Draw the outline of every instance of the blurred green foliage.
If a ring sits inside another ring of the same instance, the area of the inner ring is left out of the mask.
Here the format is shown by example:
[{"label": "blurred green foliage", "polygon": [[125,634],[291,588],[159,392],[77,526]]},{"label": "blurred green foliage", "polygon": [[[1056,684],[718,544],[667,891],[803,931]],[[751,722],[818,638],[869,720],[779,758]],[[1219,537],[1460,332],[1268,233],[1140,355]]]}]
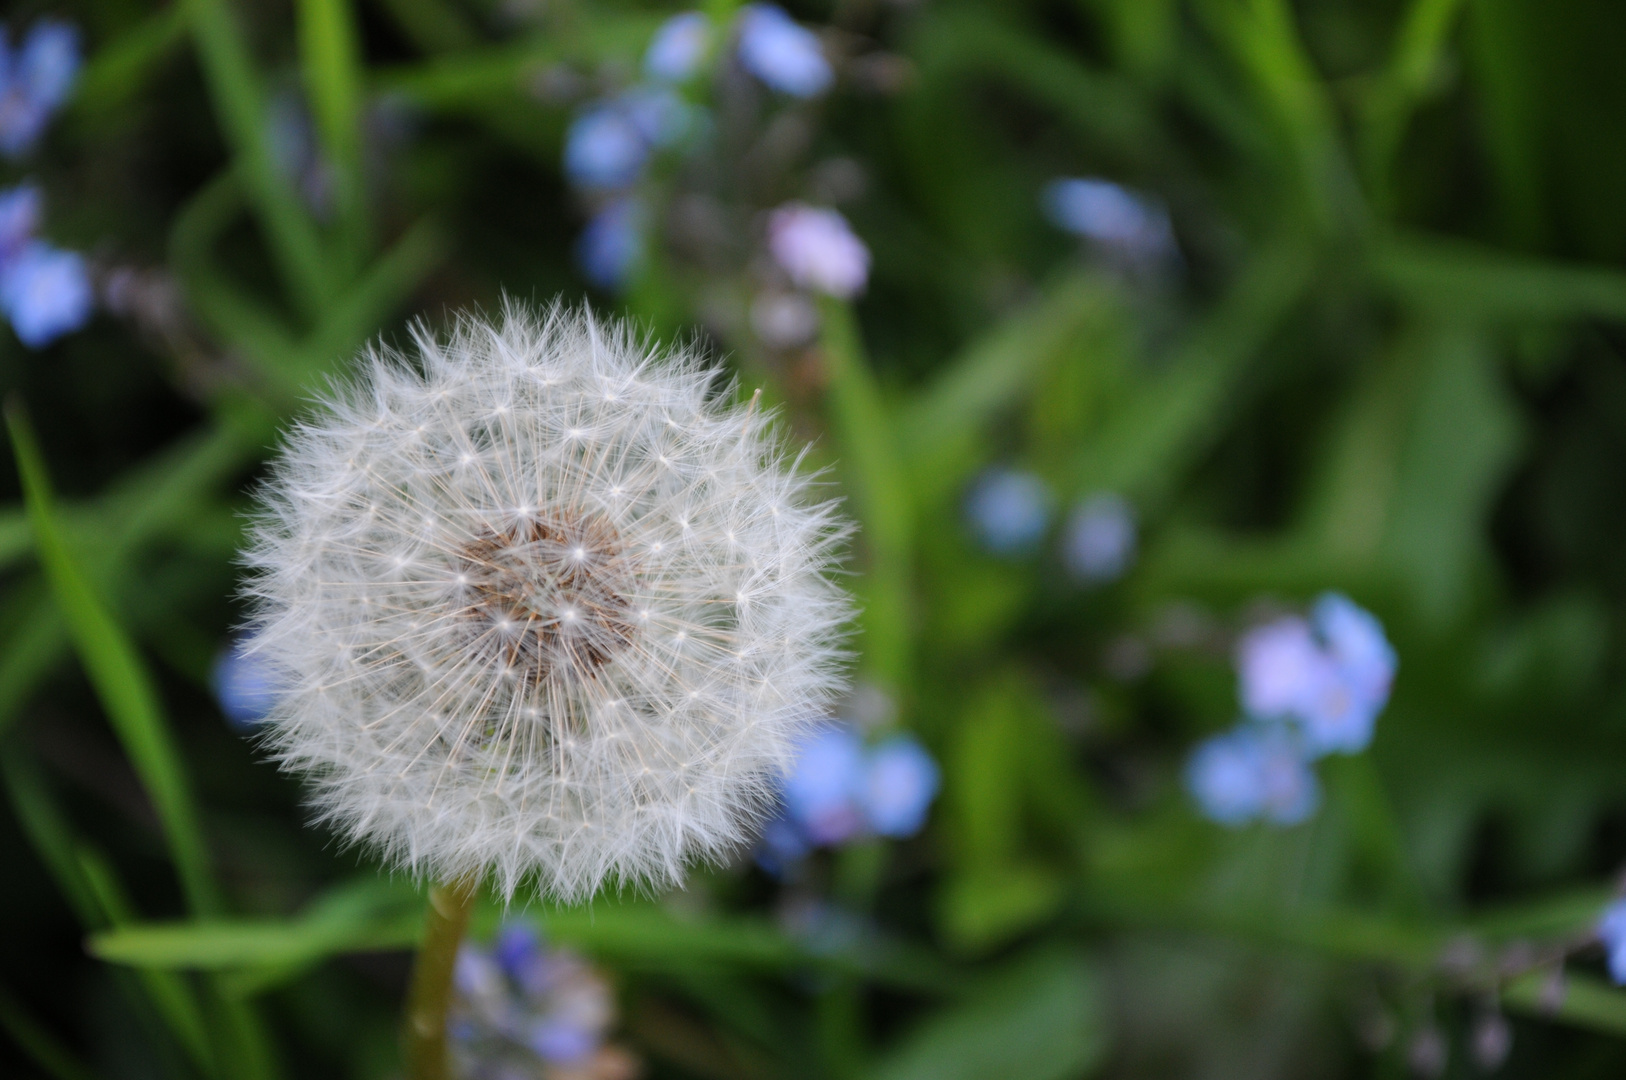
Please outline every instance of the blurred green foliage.
[{"label": "blurred green foliage", "polygon": [[[697,332],[818,445],[860,522],[852,580],[864,603],[859,669],[944,763],[945,791],[922,838],[821,854],[806,884],[848,929],[809,935],[782,919],[782,890],[743,860],[668,898],[602,898],[586,911],[531,905],[528,915],[617,973],[626,1038],[657,1076],[903,1078],[1402,1075],[1417,1032],[1444,1031],[1458,1076],[1487,1009],[1517,1014],[1509,1076],[1614,1076],[1626,1063],[1626,1001],[1584,949],[1558,985],[1549,959],[1585,941],[1626,853],[1626,359],[1626,145],[1615,135],[1626,106],[1626,8],[1596,0],[847,0],[792,5],[846,62],[827,102],[748,119],[751,163],[788,139],[787,165],[696,179],[675,166],[652,193],[728,189],[738,249],[756,244],[759,210],[814,191],[820,164],[857,162],[865,182],[845,210],[875,255],[870,291],[854,305],[825,304],[822,341],[797,356],[772,351],[715,310],[743,289],[745,256],[715,264],[659,245],[624,295],[591,298],[676,341]],[[41,354],[0,341],[16,480],[0,520],[0,771],[9,797],[0,992],[8,1076],[386,1077],[396,1068],[394,1022],[423,897],[303,826],[297,788],[223,725],[207,692],[208,667],[235,621],[233,557],[254,472],[301,403],[368,340],[465,305],[586,293],[570,254],[582,218],[559,172],[571,101],[549,87],[624,83],[667,8],[599,0],[82,1],[49,10],[78,20],[91,56],[73,102],[28,170],[47,190],[51,231],[145,296]],[[1302,828],[1225,831],[1198,818],[1178,782],[1187,749],[1235,718],[1229,642],[1253,616],[1338,587],[1380,615],[1402,658],[1395,694],[1368,755],[1328,762],[1326,806]],[[1123,581],[1094,590],[1071,583],[1050,551],[1012,561],[980,551],[961,516],[966,485],[994,462],[1031,468],[1066,502],[1102,489],[1131,499],[1143,523],[1139,562]],[[1062,174],[1103,174],[1167,202],[1183,256],[1178,274],[1147,282],[1080,255],[1041,218],[1039,189]],[[305,102],[331,185],[317,214],[272,153],[268,103],[289,92]]]}]

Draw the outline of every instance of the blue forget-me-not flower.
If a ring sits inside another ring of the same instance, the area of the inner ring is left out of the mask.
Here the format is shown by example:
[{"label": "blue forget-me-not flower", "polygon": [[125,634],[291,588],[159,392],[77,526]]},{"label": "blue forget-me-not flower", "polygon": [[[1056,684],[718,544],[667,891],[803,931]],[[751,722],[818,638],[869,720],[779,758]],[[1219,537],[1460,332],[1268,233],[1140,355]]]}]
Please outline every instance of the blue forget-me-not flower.
[{"label": "blue forget-me-not flower", "polygon": [[1047,184],[1040,200],[1047,217],[1058,228],[1091,241],[1136,263],[1153,263],[1172,256],[1177,251],[1168,212],[1150,197],[1134,193],[1117,184],[1099,178],[1061,178]]},{"label": "blue forget-me-not flower", "polygon": [[920,831],[940,785],[940,771],[929,753],[909,735],[895,735],[870,748],[857,731],[847,725],[833,725],[821,730],[804,743],[790,772],[782,779],[782,811],[765,829],[759,862],[774,872],[804,856],[815,847],[839,845],[867,835],[904,839]]},{"label": "blue forget-me-not flower", "polygon": [[1397,660],[1377,619],[1340,594],[1328,593],[1317,601],[1308,620],[1292,615],[1256,628],[1243,638],[1237,652],[1241,701],[1245,712],[1260,718],[1283,717],[1301,728],[1307,752],[1313,757],[1328,753],[1355,753],[1365,749],[1373,736],[1376,719],[1388,700]]},{"label": "blue forget-me-not flower", "polygon": [[77,253],[61,250],[33,235],[41,219],[42,198],[38,188],[28,183],[0,193],[0,307],[20,340],[30,348],[41,348],[62,335],[80,327],[87,321],[95,303],[86,261]]},{"label": "blue forget-me-not flower", "polygon": [[652,79],[674,83],[686,81],[698,72],[710,46],[711,34],[710,20],[700,11],[689,11],[672,16],[657,30],[646,51],[643,63],[645,74]]},{"label": "blue forget-me-not flower", "polygon": [[1606,908],[1599,921],[1596,932],[1606,951],[1608,970],[1615,984],[1626,985],[1626,897],[1614,901]]},{"label": "blue forget-me-not flower", "polygon": [[643,223],[644,215],[642,204],[633,197],[625,196],[607,203],[592,217],[576,243],[577,261],[588,280],[601,288],[612,289],[624,284],[636,269],[644,255]]},{"label": "blue forget-me-not flower", "polygon": [[81,59],[78,30],[69,23],[44,18],[33,25],[18,47],[12,47],[8,28],[0,25],[0,153],[15,159],[25,154],[36,144],[55,112],[66,100],[78,75]]},{"label": "blue forget-me-not flower", "polygon": [[1199,745],[1187,764],[1186,785],[1206,817],[1233,828],[1260,819],[1283,827],[1298,824],[1311,817],[1320,804],[1320,784],[1288,730],[1275,725],[1246,722]]},{"label": "blue forget-me-not flower", "polygon": [[1100,493],[1085,499],[1073,511],[1067,522],[1062,540],[1062,555],[1065,566],[1079,580],[1091,583],[1109,582],[1122,576],[1135,558],[1137,528],[1132,507],[1121,496],[1111,493]]},{"label": "blue forget-me-not flower", "polygon": [[797,98],[811,98],[822,94],[833,82],[834,74],[816,35],[790,18],[779,6],[755,2],[746,6],[739,17],[737,47],[737,55],[743,67],[770,88]]},{"label": "blue forget-me-not flower", "polygon": [[250,639],[233,641],[218,654],[211,671],[211,685],[222,712],[230,725],[240,731],[252,731],[269,713],[277,698],[277,686],[272,670],[265,660],[252,650]]},{"label": "blue forget-me-not flower", "polygon": [[1051,495],[1044,482],[1034,474],[1010,468],[999,467],[987,470],[972,486],[966,498],[965,511],[969,523],[978,540],[993,553],[1004,555],[1018,554],[1033,549],[1045,533],[1050,521]]},{"label": "blue forget-me-not flower", "polygon": [[600,1077],[631,1075],[634,1063],[621,1051],[605,1045],[605,1037],[616,1013],[609,984],[590,964],[563,950],[549,950],[528,923],[506,922],[488,948],[468,941],[459,950],[454,969],[454,995],[448,1021],[449,1051],[456,1074],[468,1080],[501,1080],[549,1075],[568,1069],[570,1075]]}]

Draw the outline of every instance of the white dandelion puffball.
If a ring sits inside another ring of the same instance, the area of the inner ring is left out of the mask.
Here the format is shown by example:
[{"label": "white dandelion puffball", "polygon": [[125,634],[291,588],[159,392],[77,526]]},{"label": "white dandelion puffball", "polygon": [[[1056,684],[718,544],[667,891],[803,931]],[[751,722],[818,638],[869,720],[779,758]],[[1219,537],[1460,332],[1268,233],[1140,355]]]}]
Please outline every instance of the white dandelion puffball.
[{"label": "white dandelion puffball", "polygon": [[606,882],[646,888],[678,883],[688,860],[718,858],[748,838],[800,739],[842,690],[849,601],[828,576],[847,527],[780,443],[762,410],[737,406],[693,352],[655,355],[623,326],[558,307],[541,316],[510,304],[499,326],[464,316],[444,342],[417,328],[410,355],[372,348],[357,378],[329,394],[319,415],[296,426],[271,472],[248,554],[256,649],[275,670],[280,696],[264,727],[280,763],[313,779],[320,816],[349,839],[375,844],[395,865],[442,880],[486,876],[509,897],[527,879],[558,900],[582,900]]}]

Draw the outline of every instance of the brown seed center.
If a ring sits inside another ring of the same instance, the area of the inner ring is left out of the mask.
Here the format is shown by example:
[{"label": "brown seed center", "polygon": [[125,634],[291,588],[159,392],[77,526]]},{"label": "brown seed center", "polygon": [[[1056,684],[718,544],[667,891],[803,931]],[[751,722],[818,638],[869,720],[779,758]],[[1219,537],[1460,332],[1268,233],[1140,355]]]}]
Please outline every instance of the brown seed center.
[{"label": "brown seed center", "polygon": [[500,531],[487,529],[461,551],[458,579],[464,604],[461,612],[476,635],[479,649],[505,661],[520,677],[535,683],[550,677],[590,677],[630,642],[636,629],[630,599],[635,575],[615,527],[600,514],[562,515],[527,521]]}]

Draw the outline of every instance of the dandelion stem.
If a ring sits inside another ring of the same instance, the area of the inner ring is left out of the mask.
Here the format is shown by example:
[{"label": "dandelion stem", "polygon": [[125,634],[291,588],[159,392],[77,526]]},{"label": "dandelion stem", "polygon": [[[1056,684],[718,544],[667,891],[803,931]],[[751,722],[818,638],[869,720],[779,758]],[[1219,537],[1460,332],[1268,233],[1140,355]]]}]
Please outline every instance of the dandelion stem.
[{"label": "dandelion stem", "polygon": [[478,884],[474,877],[448,885],[431,886],[424,936],[414,963],[405,1016],[405,1059],[408,1080],[444,1080],[448,1076],[446,1036],[447,1018],[455,959],[473,906]]}]

